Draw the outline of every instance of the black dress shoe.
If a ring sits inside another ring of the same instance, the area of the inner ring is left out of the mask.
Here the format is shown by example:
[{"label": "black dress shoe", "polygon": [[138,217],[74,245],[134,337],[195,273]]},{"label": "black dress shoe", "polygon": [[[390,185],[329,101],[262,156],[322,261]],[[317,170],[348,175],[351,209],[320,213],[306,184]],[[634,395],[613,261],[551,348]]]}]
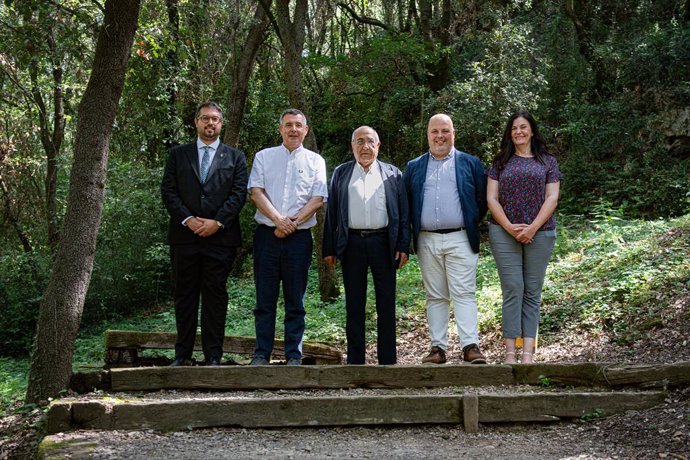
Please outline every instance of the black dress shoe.
[{"label": "black dress shoe", "polygon": [[209,366],[219,366],[221,365],[220,358],[218,357],[211,357],[206,361],[206,365]]},{"label": "black dress shoe", "polygon": [[192,366],[192,362],[190,359],[184,358],[176,358],[171,364],[170,366],[173,367],[188,366]]}]

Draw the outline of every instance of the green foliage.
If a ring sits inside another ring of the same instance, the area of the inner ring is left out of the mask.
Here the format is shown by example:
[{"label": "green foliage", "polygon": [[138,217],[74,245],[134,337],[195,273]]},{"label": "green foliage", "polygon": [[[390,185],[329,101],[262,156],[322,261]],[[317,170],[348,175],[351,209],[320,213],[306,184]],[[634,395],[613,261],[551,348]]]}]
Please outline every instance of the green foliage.
[{"label": "green foliage", "polygon": [[16,359],[0,357],[0,417],[7,416],[10,407],[14,406],[16,401],[23,399],[26,388],[29,363],[27,359]]},{"label": "green foliage", "polygon": [[[564,172],[560,213],[585,217],[570,218],[562,225],[545,294],[544,330],[558,332],[566,319],[578,326],[614,331],[622,341],[634,338],[624,318],[637,313],[646,327],[653,327],[666,298],[656,299],[658,290],[683,290],[684,271],[678,257],[685,237],[668,240],[681,246],[660,254],[654,246],[664,229],[685,225],[683,219],[664,224],[654,219],[686,215],[690,207],[690,158],[684,149],[669,151],[670,142],[687,143],[687,134],[664,134],[675,112],[690,106],[690,29],[686,2],[680,0],[615,2],[582,1],[579,17],[586,33],[580,35],[561,2],[470,2],[453,26],[451,43],[447,46],[421,34],[416,22],[408,30],[389,3],[368,1],[358,6],[362,13],[389,22],[390,30],[358,23],[340,9],[312,8],[302,61],[302,80],[311,126],[330,169],[351,158],[349,141],[352,130],[363,123],[377,128],[382,140],[381,159],[401,166],[427,149],[425,130],[428,117],[435,111],[450,112],[455,122],[458,147],[480,156],[486,165],[495,151],[507,116],[519,108],[533,111]],[[177,2],[179,22],[170,20],[167,1],[144,2],[111,146],[107,192],[94,269],[84,311],[85,326],[147,310],[152,305],[166,303],[170,296],[168,249],[164,241],[167,215],[160,204],[159,187],[166,147],[193,139],[191,116],[196,102],[212,97],[227,106],[233,73],[253,11],[241,2]],[[0,182],[0,318],[2,354],[25,354],[33,336],[40,298],[50,271],[51,260],[46,243],[45,175],[47,170],[36,93],[44,95],[47,132],[53,130],[53,69],[62,67],[67,126],[58,159],[57,218],[63,214],[75,125],[73,117],[90,72],[95,33],[103,16],[96,3],[82,0],[63,3],[31,1],[7,2],[0,12],[0,46],[13,52],[0,54]],[[261,148],[278,143],[277,116],[288,104],[280,42],[274,31],[269,31],[251,77],[240,146],[250,157]],[[245,335],[252,332],[253,285],[247,265],[255,210],[249,204],[240,215],[245,242],[231,288],[228,329]],[[326,306],[317,301],[315,274],[311,275],[308,306],[311,338],[343,341],[344,307],[342,298]],[[485,245],[477,271],[481,329],[492,330],[500,323],[500,291],[494,263]],[[399,311],[401,319],[424,313],[420,272],[414,259],[399,275]],[[429,88],[429,69],[445,55],[451,55],[448,85],[436,93]],[[368,311],[368,335],[372,337],[374,313]],[[175,324],[167,310],[165,327]],[[644,250],[653,260],[645,263]]]},{"label": "green foliage", "polygon": [[4,356],[19,356],[27,354],[30,350],[36,327],[40,301],[50,267],[51,260],[49,256],[35,252],[30,254],[24,253],[13,254],[0,257],[0,328],[3,332],[0,336],[0,347]]},{"label": "green foliage", "polygon": [[[575,217],[562,217],[555,251],[547,275],[543,300],[541,332],[542,340],[548,343],[552,335],[560,332],[583,330],[601,330],[610,332],[621,342],[636,340],[651,328],[658,327],[665,316],[669,302],[690,292],[690,267],[687,263],[687,255],[690,251],[690,215],[670,221],[626,221],[614,215],[608,215],[605,206],[599,208],[600,218],[590,222]],[[75,370],[101,368],[104,352],[103,331],[110,329],[174,332],[175,328],[174,310],[170,303],[126,318],[84,326],[78,335],[73,363]],[[344,296],[331,303],[325,304],[319,301],[316,269],[311,269],[305,305],[307,311],[305,339],[338,343],[345,344],[345,319]],[[255,302],[254,283],[247,262],[240,278],[231,278],[228,284],[229,299],[226,335],[254,335],[253,308]],[[478,300],[481,332],[500,329],[500,287],[490,251],[484,250],[480,256],[478,275]],[[399,330],[404,330],[412,319],[417,321],[425,315],[425,297],[417,261],[415,255],[399,274],[397,294]],[[0,395],[3,412],[24,395],[28,363],[26,359],[0,358]],[[375,312],[373,291],[369,291],[367,313],[367,340],[375,340]],[[278,305],[277,336],[282,334],[282,305]],[[540,385],[549,386],[553,383],[544,376],[539,376]],[[600,416],[596,410],[582,420]]]},{"label": "green foliage", "polygon": [[543,386],[544,387],[548,387],[552,385],[552,382],[550,378],[544,375],[539,375],[538,377],[539,385]]},{"label": "green foliage", "polygon": [[458,146],[488,161],[498,149],[505,122],[512,113],[519,109],[529,110],[538,114],[544,94],[548,90],[549,82],[546,77],[549,64],[545,54],[540,52],[540,44],[530,24],[519,21],[501,23],[488,33],[479,35],[475,39],[480,43],[467,43],[468,50],[461,55],[463,64],[462,76],[433,99],[429,100],[426,112],[430,114],[440,111],[448,113],[454,118],[456,130],[460,133]]},{"label": "green foliage", "polygon": [[603,410],[599,408],[595,408],[593,411],[582,415],[580,418],[581,421],[584,422],[595,420],[604,416],[604,412]]},{"label": "green foliage", "polygon": [[606,218],[590,222],[573,223],[567,232],[567,242],[562,231],[558,239],[555,260],[550,264],[543,297],[542,321],[540,331],[546,334],[558,331],[583,329],[609,331],[618,342],[628,343],[639,339],[648,330],[659,326],[670,300],[689,291],[690,267],[687,263],[687,255],[690,251],[690,214],[678,219],[670,221],[637,222]]},{"label": "green foliage", "polygon": [[[656,121],[656,114],[633,111],[629,105],[620,101],[612,101],[595,105],[571,101],[564,109],[568,122],[561,126],[559,133],[571,144],[572,152],[559,163],[565,178],[563,184],[563,197],[559,205],[562,211],[573,213],[594,213],[593,203],[605,202],[621,210],[621,214],[630,217],[678,216],[688,212],[688,197],[690,170],[690,159],[675,161],[661,145],[662,139],[653,126]],[[619,120],[619,123],[611,123],[604,120]]]},{"label": "green foliage", "polygon": [[102,225],[99,234],[93,274],[84,309],[84,320],[89,323],[100,321],[104,318],[128,314],[142,309],[168,298],[170,290],[168,247],[165,242],[168,218],[161,202],[159,187],[162,170],[145,168],[142,164],[122,162],[114,160],[110,165]]},{"label": "green foliage", "polygon": [[389,35],[381,34],[371,38],[358,49],[334,59],[326,59],[322,56],[314,56],[307,59],[318,71],[325,75],[318,96],[314,101],[314,126],[318,127],[317,137],[331,167],[350,159],[349,141],[352,131],[362,125],[369,125],[378,131],[381,138],[381,159],[403,167],[408,160],[426,149],[426,138],[419,135],[419,114],[425,90],[417,83],[422,76],[424,65],[435,57],[428,54],[421,39],[404,35]]}]

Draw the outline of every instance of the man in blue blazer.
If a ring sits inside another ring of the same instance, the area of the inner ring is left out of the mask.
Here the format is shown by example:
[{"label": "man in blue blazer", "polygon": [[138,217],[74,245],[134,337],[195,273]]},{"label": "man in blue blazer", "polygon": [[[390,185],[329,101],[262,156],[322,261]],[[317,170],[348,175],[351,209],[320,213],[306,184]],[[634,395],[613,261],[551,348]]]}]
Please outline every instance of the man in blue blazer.
[{"label": "man in blue blazer", "polygon": [[448,337],[449,308],[452,300],[459,337],[463,348],[463,360],[475,364],[487,363],[479,348],[476,299],[475,294],[480,235],[479,224],[487,212],[486,191],[486,180],[480,159],[454,148],[455,133],[451,118],[444,114],[436,114],[430,118],[427,130],[429,151],[408,163],[404,176],[404,180],[410,206],[410,215],[415,250],[417,254],[427,298],[427,316],[431,339],[431,351],[421,362],[439,364],[445,363]]},{"label": "man in blue blazer", "polygon": [[220,365],[228,300],[226,284],[230,270],[241,242],[239,214],[246,200],[247,173],[245,153],[221,143],[219,137],[223,124],[222,109],[215,102],[204,102],[196,110],[195,123],[198,136],[196,142],[175,147],[170,150],[161,186],[162,199],[171,217],[168,234],[175,285],[174,289],[177,336],[173,366],[190,365],[196,336],[199,301],[201,296],[201,327],[202,347],[207,365]]},{"label": "man in blue blazer", "polygon": [[407,198],[400,170],[394,166],[377,160],[380,142],[377,132],[369,126],[361,126],[353,132],[351,144],[355,160],[342,164],[336,168],[331,179],[323,239],[322,254],[326,263],[334,267],[337,259],[341,260],[346,303],[347,364],[365,364],[365,317],[368,271],[371,270],[375,288],[377,317],[377,355],[379,364],[395,364],[397,360],[396,343],[395,295],[396,289],[396,269],[402,268],[408,260],[410,238]]}]

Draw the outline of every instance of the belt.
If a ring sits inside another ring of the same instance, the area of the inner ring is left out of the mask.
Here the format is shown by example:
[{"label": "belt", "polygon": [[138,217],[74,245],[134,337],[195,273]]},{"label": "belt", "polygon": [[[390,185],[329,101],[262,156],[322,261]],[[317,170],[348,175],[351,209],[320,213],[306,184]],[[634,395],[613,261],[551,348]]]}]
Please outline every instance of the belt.
[{"label": "belt", "polygon": [[376,229],[348,229],[348,234],[352,235],[356,235],[363,238],[380,234],[384,234],[388,232],[388,227]]},{"label": "belt", "polygon": [[430,230],[424,230],[422,231],[440,234],[446,234],[460,231],[465,230],[465,227],[459,227],[457,228],[442,229]]}]

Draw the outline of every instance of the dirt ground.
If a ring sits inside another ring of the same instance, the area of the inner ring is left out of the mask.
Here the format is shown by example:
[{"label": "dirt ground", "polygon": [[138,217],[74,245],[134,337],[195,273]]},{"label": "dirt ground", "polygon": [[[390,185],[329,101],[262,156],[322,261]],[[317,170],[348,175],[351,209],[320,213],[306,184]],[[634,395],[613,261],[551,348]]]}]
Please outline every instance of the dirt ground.
[{"label": "dirt ground", "polygon": [[[378,459],[445,459],[452,458],[475,459],[690,459],[690,388],[672,389],[665,404],[643,411],[633,411],[603,419],[540,424],[481,425],[479,434],[468,434],[458,425],[421,425],[381,427],[342,427],[279,429],[220,428],[168,433],[149,431],[124,432],[80,431],[55,435],[50,438],[52,442],[69,444],[69,451],[54,450],[55,458],[148,459]],[[629,346],[618,346],[606,335],[563,336],[538,350],[537,360],[545,362],[579,362],[588,361],[645,364],[690,361],[688,334],[690,330],[690,298],[677,301],[664,316],[663,326],[650,332],[646,338]],[[35,458],[37,445],[40,438],[41,412],[31,414],[18,414],[0,419],[0,459]],[[417,364],[428,350],[427,332],[423,320],[400,335],[398,353],[400,364]],[[501,362],[500,337],[496,334],[482,336],[482,348],[490,362]],[[451,334],[448,356],[451,363],[461,362],[461,351],[455,335]],[[375,364],[375,344],[369,348],[368,361]]]}]

